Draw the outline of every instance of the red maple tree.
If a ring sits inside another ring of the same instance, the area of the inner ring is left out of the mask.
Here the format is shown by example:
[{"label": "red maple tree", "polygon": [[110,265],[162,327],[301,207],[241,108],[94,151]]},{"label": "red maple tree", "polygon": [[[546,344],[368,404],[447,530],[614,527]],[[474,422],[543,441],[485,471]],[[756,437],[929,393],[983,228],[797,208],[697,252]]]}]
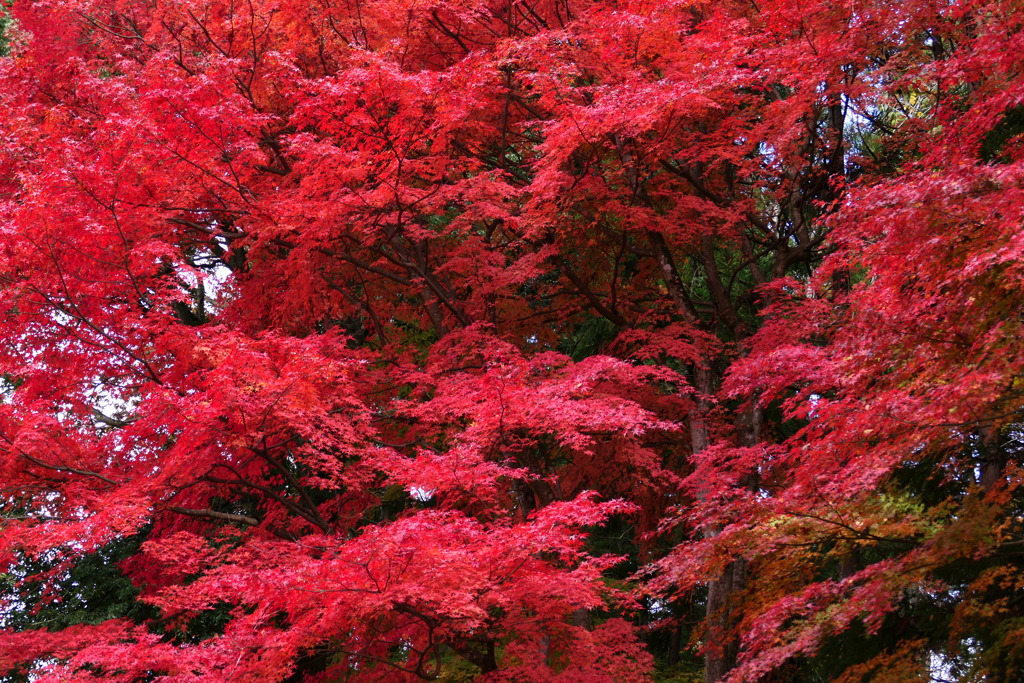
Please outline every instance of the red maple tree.
[{"label": "red maple tree", "polygon": [[[1003,680],[1024,662],[1021,369],[1024,184],[1024,9],[1014,2],[720,2],[285,0],[15,0],[0,66],[0,373],[1,560],[0,668],[11,680],[210,681],[390,680],[631,681],[683,679],[682,638],[702,654],[705,680]],[[82,597],[96,567],[131,581],[130,596],[119,601]]]}]

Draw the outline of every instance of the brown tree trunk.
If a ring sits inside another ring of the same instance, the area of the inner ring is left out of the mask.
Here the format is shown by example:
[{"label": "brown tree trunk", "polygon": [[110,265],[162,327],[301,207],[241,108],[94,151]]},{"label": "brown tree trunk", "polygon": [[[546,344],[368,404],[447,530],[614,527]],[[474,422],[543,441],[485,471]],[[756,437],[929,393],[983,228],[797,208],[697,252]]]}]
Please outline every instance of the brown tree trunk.
[{"label": "brown tree trunk", "polygon": [[[727,565],[720,576],[709,583],[707,606],[707,645],[705,653],[705,682],[712,683],[722,680],[736,665],[739,652],[739,639],[734,630],[736,617],[735,597],[745,589],[747,580],[747,560],[738,557]],[[736,425],[738,446],[753,447],[760,442],[763,411],[753,400],[749,407],[739,413]],[[745,484],[754,488],[758,483],[752,479]]]},{"label": "brown tree trunk", "polygon": [[739,651],[739,640],[733,632],[734,611],[732,603],[735,595],[745,588],[747,575],[747,562],[742,559],[737,559],[727,565],[722,574],[708,584],[707,617],[707,640],[705,654],[705,682],[710,683],[722,680],[735,667]]},{"label": "brown tree trunk", "polygon": [[1005,452],[1000,447],[999,429],[993,423],[982,425],[977,431],[979,438],[978,448],[979,456],[979,482],[986,491],[991,489],[998,483],[1003,480],[1007,459]]}]

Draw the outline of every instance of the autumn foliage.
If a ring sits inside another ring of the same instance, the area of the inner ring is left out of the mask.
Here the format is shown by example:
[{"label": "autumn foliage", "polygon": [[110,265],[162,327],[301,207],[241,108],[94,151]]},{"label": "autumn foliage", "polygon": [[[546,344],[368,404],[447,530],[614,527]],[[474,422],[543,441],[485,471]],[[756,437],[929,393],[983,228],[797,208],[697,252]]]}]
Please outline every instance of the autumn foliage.
[{"label": "autumn foliage", "polygon": [[700,0],[14,0],[0,18],[0,669],[4,681],[696,681],[1013,681],[1024,672],[1024,6],[1013,0],[882,1]]}]

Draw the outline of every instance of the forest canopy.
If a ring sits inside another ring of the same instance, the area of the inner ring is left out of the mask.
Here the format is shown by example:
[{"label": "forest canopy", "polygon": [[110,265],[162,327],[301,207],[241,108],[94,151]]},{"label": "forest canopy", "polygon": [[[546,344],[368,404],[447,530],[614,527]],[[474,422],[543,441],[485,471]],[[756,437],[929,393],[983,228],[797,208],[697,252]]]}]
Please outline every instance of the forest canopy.
[{"label": "forest canopy", "polygon": [[1024,6],[1015,0],[432,0],[3,0],[0,4],[0,681],[18,682],[379,681],[601,682],[1024,681]]}]

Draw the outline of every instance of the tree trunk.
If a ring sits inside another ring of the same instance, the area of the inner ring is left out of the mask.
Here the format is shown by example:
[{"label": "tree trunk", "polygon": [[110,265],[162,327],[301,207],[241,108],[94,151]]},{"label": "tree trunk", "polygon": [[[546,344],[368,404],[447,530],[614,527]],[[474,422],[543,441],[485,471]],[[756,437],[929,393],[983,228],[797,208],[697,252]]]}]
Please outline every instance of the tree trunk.
[{"label": "tree trunk", "polygon": [[747,565],[746,560],[738,559],[729,563],[719,577],[708,584],[707,616],[707,640],[705,652],[705,683],[713,683],[724,679],[728,673],[735,667],[739,650],[739,642],[732,629],[734,619],[732,605],[734,596],[745,588]]},{"label": "tree trunk", "polygon": [[[739,640],[733,630],[735,620],[734,607],[735,596],[746,588],[747,574],[747,560],[738,558],[728,564],[720,576],[709,583],[707,606],[707,645],[705,653],[705,683],[712,683],[722,680],[736,664],[739,651]],[[754,399],[747,409],[740,411],[736,424],[738,445],[742,447],[754,447],[760,442],[763,412]],[[752,479],[745,483],[751,487],[757,486],[757,482]]]}]

